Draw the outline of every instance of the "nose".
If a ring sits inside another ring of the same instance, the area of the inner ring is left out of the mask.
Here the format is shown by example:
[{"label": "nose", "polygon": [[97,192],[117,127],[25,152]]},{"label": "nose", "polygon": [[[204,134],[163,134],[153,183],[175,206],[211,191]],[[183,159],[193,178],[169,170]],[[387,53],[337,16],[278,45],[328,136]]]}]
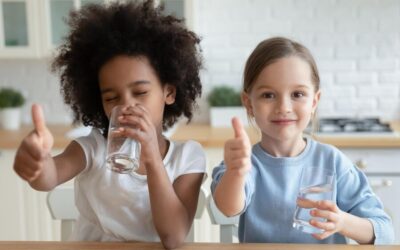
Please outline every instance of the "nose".
[{"label": "nose", "polygon": [[276,112],[278,114],[287,114],[291,112],[292,112],[292,104],[291,99],[286,97],[281,97],[283,98],[279,98],[277,104],[275,113]]},{"label": "nose", "polygon": [[126,106],[130,106],[128,105],[135,106],[137,101],[133,98],[129,92],[128,90],[124,95],[120,98],[119,105]]}]

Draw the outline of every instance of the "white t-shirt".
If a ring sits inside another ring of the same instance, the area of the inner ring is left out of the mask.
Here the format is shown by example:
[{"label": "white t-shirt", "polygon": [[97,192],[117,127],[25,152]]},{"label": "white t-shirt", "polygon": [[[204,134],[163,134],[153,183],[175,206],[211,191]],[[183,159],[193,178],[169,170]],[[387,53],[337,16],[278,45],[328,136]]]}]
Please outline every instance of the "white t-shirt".
[{"label": "white t-shirt", "polygon": [[[75,179],[75,202],[80,214],[71,237],[72,240],[99,241],[161,241],[155,229],[151,212],[147,180],[147,176],[134,173],[130,174],[121,174],[113,172],[105,167],[106,149],[106,140],[97,129],[93,129],[91,133],[87,136],[76,139],[83,149],[85,154],[87,163],[86,167]],[[206,161],[205,154],[200,144],[194,141],[178,142],[170,141],[169,149],[163,161],[165,168],[171,183],[181,175],[193,173],[206,173]]]}]

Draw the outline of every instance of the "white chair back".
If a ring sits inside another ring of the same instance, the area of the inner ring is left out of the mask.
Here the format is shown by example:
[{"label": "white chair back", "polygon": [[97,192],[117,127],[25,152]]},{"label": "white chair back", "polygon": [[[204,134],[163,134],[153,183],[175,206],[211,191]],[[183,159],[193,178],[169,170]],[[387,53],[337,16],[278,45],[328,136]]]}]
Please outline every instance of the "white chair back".
[{"label": "white chair back", "polygon": [[75,222],[79,215],[79,213],[75,205],[74,196],[74,188],[71,186],[59,186],[53,190],[48,193],[47,198],[47,204],[52,217],[55,220],[61,220],[61,240],[65,241],[69,239],[73,229]]},{"label": "white chair back", "polygon": [[227,217],[220,211],[216,205],[212,195],[210,195],[207,202],[207,208],[212,224],[217,225],[219,225],[220,233],[220,242],[223,243],[232,243],[235,241],[234,237],[238,237],[238,226],[240,216]]},{"label": "white chair back", "polygon": [[195,242],[195,231],[194,229],[196,221],[201,219],[202,216],[205,210],[207,201],[208,199],[209,193],[206,188],[205,189],[202,185],[200,189],[199,195],[196,213],[194,219],[193,223],[189,232],[187,236],[185,241],[188,242]]},{"label": "white chair back", "polygon": [[[79,213],[75,205],[74,194],[74,190],[73,186],[59,186],[53,190],[48,193],[47,198],[47,204],[52,217],[55,220],[61,220],[61,240],[66,242],[69,238],[73,230],[74,224],[79,215]],[[205,210],[207,199],[208,201],[208,191],[202,186],[201,186],[195,219],[193,223],[194,224],[196,220],[201,218]],[[192,225],[185,242],[194,242],[195,238],[194,225]]]}]

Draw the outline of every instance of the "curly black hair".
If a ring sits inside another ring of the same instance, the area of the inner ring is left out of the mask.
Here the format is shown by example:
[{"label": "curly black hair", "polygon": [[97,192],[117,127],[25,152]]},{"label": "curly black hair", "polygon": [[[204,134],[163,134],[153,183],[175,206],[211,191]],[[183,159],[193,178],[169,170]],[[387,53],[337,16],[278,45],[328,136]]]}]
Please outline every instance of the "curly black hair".
[{"label": "curly black hair", "polygon": [[74,115],[74,122],[80,122],[84,125],[99,128],[105,136],[108,126],[108,120],[103,110],[98,77],[99,70],[106,62],[117,55],[140,56],[146,56],[163,85],[167,83],[176,87],[176,98],[174,104],[165,106],[163,117],[163,129],[170,127],[175,123],[182,114],[190,121],[192,117],[196,98],[200,97],[202,88],[200,80],[199,72],[202,67],[202,59],[200,53],[200,38],[194,33],[185,28],[181,20],[169,15],[163,14],[163,6],[155,7],[153,0],[122,3],[115,2],[109,5],[90,4],[77,11],[72,11],[69,16],[68,23],[70,31],[52,63],[52,71],[60,73],[61,83],[61,92],[65,103],[71,107]]}]

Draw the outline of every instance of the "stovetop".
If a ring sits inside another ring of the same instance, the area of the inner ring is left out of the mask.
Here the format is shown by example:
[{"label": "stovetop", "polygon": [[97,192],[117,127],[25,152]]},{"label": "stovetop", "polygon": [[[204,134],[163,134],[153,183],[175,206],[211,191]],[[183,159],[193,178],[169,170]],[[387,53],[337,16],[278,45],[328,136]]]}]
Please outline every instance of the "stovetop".
[{"label": "stovetop", "polygon": [[325,134],[325,133],[338,134],[342,133],[347,134],[393,134],[393,131],[388,123],[381,122],[379,118],[364,118],[360,119],[348,118],[324,118],[319,120],[319,126],[318,133]]}]

